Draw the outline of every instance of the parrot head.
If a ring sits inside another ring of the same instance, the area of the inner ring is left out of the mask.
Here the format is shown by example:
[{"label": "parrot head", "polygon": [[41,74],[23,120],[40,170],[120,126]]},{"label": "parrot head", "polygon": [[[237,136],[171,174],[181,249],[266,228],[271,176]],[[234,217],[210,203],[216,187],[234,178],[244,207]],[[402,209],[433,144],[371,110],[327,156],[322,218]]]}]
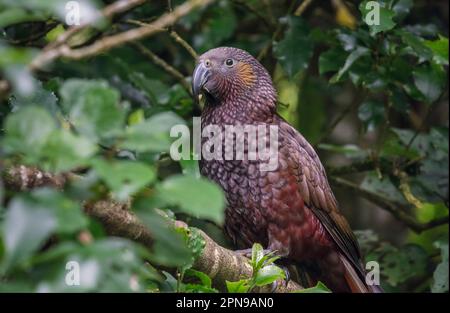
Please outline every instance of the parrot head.
[{"label": "parrot head", "polygon": [[238,48],[226,47],[218,47],[210,50],[200,56],[192,77],[192,89],[195,100],[198,101],[199,95],[202,94],[206,97],[207,104],[219,104],[229,99],[236,101],[250,99],[258,95],[265,95],[269,98],[276,99],[276,94],[270,76],[264,67],[251,55],[247,52]]}]

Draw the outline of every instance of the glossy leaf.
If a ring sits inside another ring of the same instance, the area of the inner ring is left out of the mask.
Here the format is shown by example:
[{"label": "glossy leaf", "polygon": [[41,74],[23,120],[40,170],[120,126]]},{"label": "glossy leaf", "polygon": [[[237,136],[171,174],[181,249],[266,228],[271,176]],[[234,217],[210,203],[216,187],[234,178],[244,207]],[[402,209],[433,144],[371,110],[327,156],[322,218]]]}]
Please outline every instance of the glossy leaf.
[{"label": "glossy leaf", "polygon": [[287,19],[288,29],[285,34],[283,40],[274,44],[274,53],[288,75],[292,77],[302,70],[306,69],[313,52],[313,45],[309,37],[309,30],[307,24],[300,17],[289,17]]},{"label": "glossy leaf", "polygon": [[185,212],[199,218],[209,218],[216,222],[223,223],[224,196],[219,187],[211,182],[203,178],[198,178],[191,176],[185,176],[177,175],[164,180],[161,185],[157,188],[159,194],[168,204],[175,205]]}]

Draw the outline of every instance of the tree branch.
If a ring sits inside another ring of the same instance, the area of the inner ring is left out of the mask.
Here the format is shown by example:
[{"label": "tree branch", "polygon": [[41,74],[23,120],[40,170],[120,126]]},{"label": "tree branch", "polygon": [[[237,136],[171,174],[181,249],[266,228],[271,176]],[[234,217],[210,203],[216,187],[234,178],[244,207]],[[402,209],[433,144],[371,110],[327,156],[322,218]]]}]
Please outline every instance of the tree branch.
[{"label": "tree branch", "polygon": [[[65,43],[58,46],[54,46],[49,49],[46,49],[33,60],[30,65],[31,70],[36,70],[41,69],[53,61],[61,57],[76,60],[94,56],[126,43],[136,41],[150,36],[173,24],[182,17],[188,14],[196,8],[206,6],[215,0],[190,0],[177,7],[170,13],[164,14],[156,20],[145,27],[139,27],[113,35],[103,37],[89,45],[74,49]],[[78,30],[69,29],[68,32],[77,32]],[[139,0],[133,0],[138,4]]]},{"label": "tree branch", "polygon": [[411,208],[409,206],[404,204],[387,198],[377,193],[372,192],[361,187],[354,183],[344,179],[332,176],[331,175],[330,182],[335,185],[346,188],[354,192],[375,204],[381,208],[388,211],[396,218],[402,222],[415,232],[418,233],[442,225],[449,223],[449,218],[448,216],[433,220],[427,223],[421,223],[407,213]]},{"label": "tree branch", "polygon": [[191,94],[191,88],[187,81],[186,80],[183,74],[169,64],[157,55],[140,43],[131,43],[132,45],[144,55],[150,59],[153,63],[160,67],[170,75],[177,79],[186,91],[190,94]]},{"label": "tree branch", "polygon": [[[146,0],[119,0],[107,6],[103,9],[99,18],[103,18],[110,19],[115,15],[129,10],[146,2]],[[69,29],[60,35],[58,37],[55,41],[49,44],[44,50],[48,50],[67,42],[67,40],[71,37],[76,33],[84,29],[92,24],[92,23],[83,23],[83,24],[70,27]]]},{"label": "tree branch", "polygon": [[[192,268],[205,273],[213,280],[214,285],[218,288],[223,289],[226,281],[236,281],[240,279],[252,277],[252,269],[248,259],[241,255],[220,246],[205,233],[199,229],[199,231],[205,242],[205,246],[201,254],[195,261]],[[128,210],[128,205],[110,200],[101,200],[96,202],[84,204],[84,210],[86,214],[98,220],[104,227],[108,234],[127,238],[140,243],[151,249],[154,241],[150,230],[143,224],[139,220],[133,213]],[[41,171],[36,168],[23,166],[10,167],[1,174],[4,176],[5,185],[16,190],[26,190],[39,187],[46,186],[54,187],[60,189],[70,180],[80,179],[80,177],[72,174],[60,174],[56,175]],[[286,284],[283,282],[278,283],[275,292],[291,292],[303,288],[295,282],[291,280]],[[174,221],[174,227],[188,227],[187,224],[181,221]],[[254,291],[261,292],[266,292],[270,291],[270,285]]]}]

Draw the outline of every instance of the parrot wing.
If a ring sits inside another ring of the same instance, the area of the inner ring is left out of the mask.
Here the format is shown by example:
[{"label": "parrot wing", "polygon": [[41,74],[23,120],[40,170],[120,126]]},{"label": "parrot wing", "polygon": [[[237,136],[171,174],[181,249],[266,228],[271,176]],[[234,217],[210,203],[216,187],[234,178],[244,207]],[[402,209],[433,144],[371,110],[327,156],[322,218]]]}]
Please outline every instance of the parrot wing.
[{"label": "parrot wing", "polygon": [[344,216],[339,211],[337,202],[328,182],[325,170],[317,154],[305,138],[295,129],[281,118],[281,127],[286,128],[291,138],[291,143],[293,147],[292,153],[297,153],[300,164],[298,168],[299,188],[306,205],[310,208],[323,225],[332,239],[346,259],[353,267],[356,271],[361,280],[366,276],[362,267],[360,250],[356,238]]}]

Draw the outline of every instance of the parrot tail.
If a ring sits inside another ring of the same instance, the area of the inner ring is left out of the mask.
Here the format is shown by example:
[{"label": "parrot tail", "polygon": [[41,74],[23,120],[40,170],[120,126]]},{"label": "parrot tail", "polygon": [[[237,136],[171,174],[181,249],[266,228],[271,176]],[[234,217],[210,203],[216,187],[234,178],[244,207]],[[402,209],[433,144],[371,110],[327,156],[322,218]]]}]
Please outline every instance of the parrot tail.
[{"label": "parrot tail", "polygon": [[340,259],[345,268],[345,272],[344,276],[347,283],[352,293],[382,293],[383,291],[381,287],[376,285],[367,285],[365,281],[365,277],[361,277],[361,273],[362,272],[358,273],[354,266],[347,259],[344,255],[340,254]]}]

